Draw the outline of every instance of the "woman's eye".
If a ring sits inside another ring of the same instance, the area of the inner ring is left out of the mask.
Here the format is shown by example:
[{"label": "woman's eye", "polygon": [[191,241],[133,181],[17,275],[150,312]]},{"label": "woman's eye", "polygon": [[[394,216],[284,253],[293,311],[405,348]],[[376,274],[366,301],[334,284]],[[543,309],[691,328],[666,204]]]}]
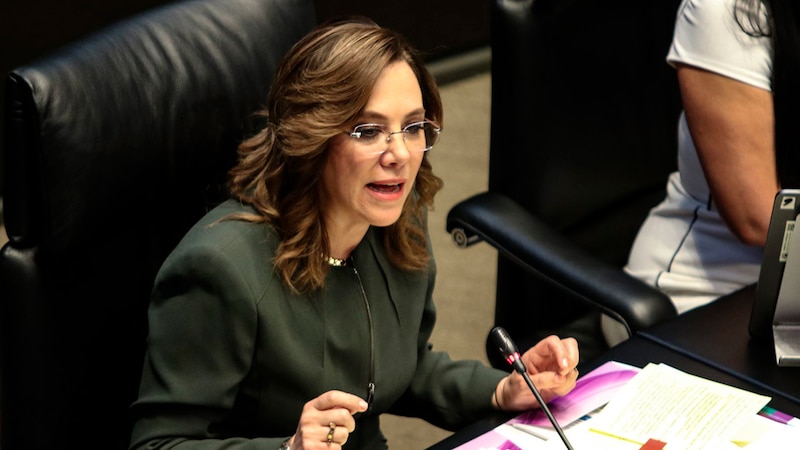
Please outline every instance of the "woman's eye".
[{"label": "woman's eye", "polygon": [[364,127],[358,129],[361,138],[369,139],[377,137],[382,134],[382,129],[378,127]]},{"label": "woman's eye", "polygon": [[404,129],[406,133],[411,134],[416,134],[423,130],[423,124],[419,123],[409,125]]}]

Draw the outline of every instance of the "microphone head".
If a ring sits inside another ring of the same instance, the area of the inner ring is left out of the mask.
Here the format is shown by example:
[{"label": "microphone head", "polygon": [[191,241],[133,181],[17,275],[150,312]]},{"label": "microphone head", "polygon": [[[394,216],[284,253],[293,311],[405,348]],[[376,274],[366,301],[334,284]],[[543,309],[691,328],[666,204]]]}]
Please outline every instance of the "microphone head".
[{"label": "microphone head", "polygon": [[500,327],[494,327],[490,334],[493,343],[497,348],[500,353],[515,370],[523,372],[526,371],[520,357],[519,352],[516,346],[504,328]]},{"label": "microphone head", "polygon": [[505,357],[511,354],[518,353],[518,349],[504,328],[499,326],[493,328],[491,331],[492,342],[497,348],[500,353]]}]

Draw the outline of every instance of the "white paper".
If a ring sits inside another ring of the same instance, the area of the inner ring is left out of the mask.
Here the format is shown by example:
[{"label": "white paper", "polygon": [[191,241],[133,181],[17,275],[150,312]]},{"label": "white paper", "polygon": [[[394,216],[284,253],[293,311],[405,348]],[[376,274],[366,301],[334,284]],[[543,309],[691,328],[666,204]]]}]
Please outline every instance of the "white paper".
[{"label": "white paper", "polygon": [[705,450],[719,448],[730,448],[731,439],[740,425],[748,420],[769,402],[770,398],[692,375],[662,364],[650,364],[632,379],[627,384],[591,422],[591,431],[643,444],[652,438],[667,443],[669,447],[690,450]]}]

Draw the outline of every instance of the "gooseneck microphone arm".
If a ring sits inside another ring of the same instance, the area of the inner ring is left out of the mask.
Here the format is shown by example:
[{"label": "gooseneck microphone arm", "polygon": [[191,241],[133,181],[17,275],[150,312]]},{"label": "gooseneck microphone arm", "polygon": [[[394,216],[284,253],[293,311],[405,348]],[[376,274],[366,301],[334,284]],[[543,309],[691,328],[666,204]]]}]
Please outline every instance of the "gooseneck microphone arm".
[{"label": "gooseneck microphone arm", "polygon": [[524,379],[544,412],[568,450],[574,450],[565,434],[530,378],[520,356],[518,349],[504,328],[500,327],[495,327],[491,332],[493,342],[501,354],[506,360]]}]

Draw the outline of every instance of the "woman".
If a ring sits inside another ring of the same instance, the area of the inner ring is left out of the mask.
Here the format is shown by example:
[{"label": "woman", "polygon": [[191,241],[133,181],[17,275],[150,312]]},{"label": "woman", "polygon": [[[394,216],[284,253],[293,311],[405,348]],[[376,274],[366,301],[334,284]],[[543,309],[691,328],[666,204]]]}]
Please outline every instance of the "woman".
[{"label": "woman", "polygon": [[[441,185],[426,155],[441,133],[442,106],[434,80],[403,38],[362,18],[323,24],[295,45],[280,65],[264,113],[268,120],[266,128],[240,146],[240,161],[230,174],[231,199],[212,211],[193,228],[165,262],[157,278],[149,314],[150,333],[139,398],[131,408],[135,419],[131,448],[294,448],[388,448],[379,428],[380,413],[418,416],[444,428],[458,428],[494,409],[521,410],[538,406],[522,377],[486,367],[475,361],[451,361],[445,353],[432,351],[428,341],[436,318],[431,297],[436,273],[426,229],[426,213]],[[576,341],[549,336],[522,356],[545,401],[574,388],[578,353]]]},{"label": "woman", "polygon": [[792,0],[684,0],[679,7],[673,41],[666,60],[676,68],[684,110],[679,119],[678,136],[678,171],[670,176],[665,200],[650,212],[634,243],[626,269],[631,274],[661,289],[671,297],[680,314],[757,281],[774,198],[779,188],[797,186],[798,134],[791,109],[779,115],[779,100],[793,109],[797,104],[797,70],[792,68],[800,58],[797,46],[797,12]]}]

